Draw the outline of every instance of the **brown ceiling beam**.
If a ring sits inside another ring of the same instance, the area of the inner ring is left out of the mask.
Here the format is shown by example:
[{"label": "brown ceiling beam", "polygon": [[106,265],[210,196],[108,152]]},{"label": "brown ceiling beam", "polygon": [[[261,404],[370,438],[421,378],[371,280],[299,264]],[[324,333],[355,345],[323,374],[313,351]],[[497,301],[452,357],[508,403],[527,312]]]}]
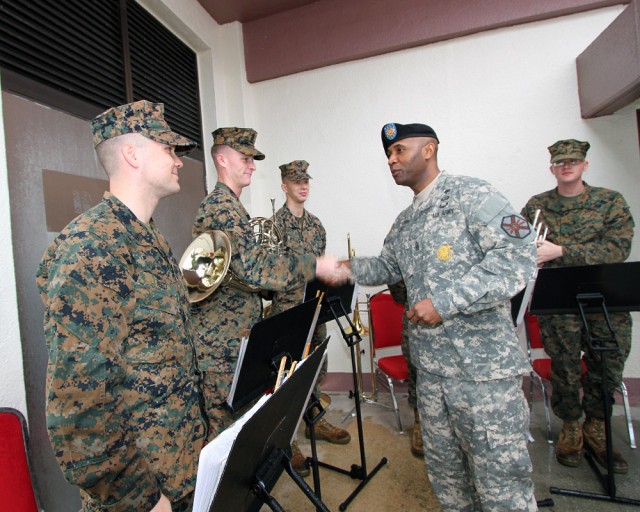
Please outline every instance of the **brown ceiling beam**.
[{"label": "brown ceiling beam", "polygon": [[629,6],[609,25],[577,59],[579,94],[582,118],[591,118],[610,114],[640,98],[640,0],[633,0]]},{"label": "brown ceiling beam", "polygon": [[307,5],[243,24],[243,32],[247,78],[252,83],[331,65],[423,45],[502,27],[516,25],[628,2],[629,0],[489,0],[372,0],[319,0]]}]

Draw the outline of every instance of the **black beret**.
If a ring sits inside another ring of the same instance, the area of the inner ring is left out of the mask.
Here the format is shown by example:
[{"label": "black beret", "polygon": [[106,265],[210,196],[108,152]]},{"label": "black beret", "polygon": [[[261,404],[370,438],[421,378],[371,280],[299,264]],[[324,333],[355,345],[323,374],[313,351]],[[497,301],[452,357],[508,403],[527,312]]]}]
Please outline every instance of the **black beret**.
[{"label": "black beret", "polygon": [[427,137],[436,139],[439,142],[438,138],[434,130],[428,125],[417,123],[403,125],[396,123],[387,123],[382,129],[381,134],[382,142],[385,154],[388,148],[388,147],[400,140],[407,138],[418,137]]}]

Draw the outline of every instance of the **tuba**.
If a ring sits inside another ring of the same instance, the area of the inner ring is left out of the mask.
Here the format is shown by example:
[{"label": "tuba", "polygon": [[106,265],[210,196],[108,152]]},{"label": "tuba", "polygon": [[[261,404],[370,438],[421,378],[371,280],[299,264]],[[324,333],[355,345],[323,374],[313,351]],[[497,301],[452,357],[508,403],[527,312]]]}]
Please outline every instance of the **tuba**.
[{"label": "tuba", "polygon": [[[230,267],[232,251],[231,242],[227,234],[220,230],[211,230],[198,235],[187,248],[179,262],[179,266],[188,288],[189,303],[194,303],[202,301],[214,292],[219,286],[230,286],[242,291],[256,293],[262,290],[258,287],[244,282]],[[278,254],[283,253],[283,238],[275,222],[275,212],[273,218],[257,217],[250,219],[249,226],[253,229],[255,241],[262,247],[271,253]],[[272,199],[272,208],[275,210],[274,199]]]}]

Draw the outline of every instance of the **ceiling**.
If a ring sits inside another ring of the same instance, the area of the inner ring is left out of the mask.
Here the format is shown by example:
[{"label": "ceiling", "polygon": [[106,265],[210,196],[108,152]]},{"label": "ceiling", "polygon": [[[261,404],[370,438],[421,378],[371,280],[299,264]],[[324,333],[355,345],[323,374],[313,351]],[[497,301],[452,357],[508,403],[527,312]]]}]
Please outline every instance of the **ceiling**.
[{"label": "ceiling", "polygon": [[243,23],[249,22],[285,11],[313,3],[320,0],[197,0],[204,8],[215,20],[219,24],[224,24],[236,21]]}]

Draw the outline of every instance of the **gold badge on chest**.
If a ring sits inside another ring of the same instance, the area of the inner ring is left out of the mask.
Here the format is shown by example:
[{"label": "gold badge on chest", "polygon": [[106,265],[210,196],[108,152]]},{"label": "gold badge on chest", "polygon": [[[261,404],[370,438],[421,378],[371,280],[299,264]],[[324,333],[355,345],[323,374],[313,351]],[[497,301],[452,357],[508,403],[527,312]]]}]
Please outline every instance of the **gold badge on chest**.
[{"label": "gold badge on chest", "polygon": [[439,261],[444,261],[442,262],[448,261],[452,258],[453,254],[453,252],[449,244],[445,244],[438,248],[436,254]]}]

